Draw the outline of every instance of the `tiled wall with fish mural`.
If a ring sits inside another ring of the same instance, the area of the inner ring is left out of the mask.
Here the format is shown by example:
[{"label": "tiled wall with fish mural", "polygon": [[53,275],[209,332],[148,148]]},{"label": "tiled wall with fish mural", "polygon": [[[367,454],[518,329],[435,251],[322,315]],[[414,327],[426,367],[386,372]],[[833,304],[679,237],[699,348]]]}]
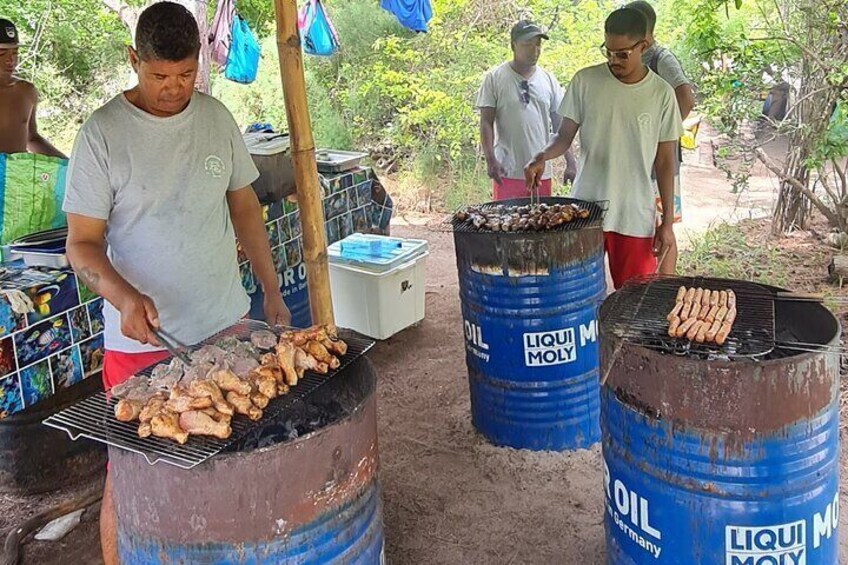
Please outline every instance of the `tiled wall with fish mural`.
[{"label": "tiled wall with fish mural", "polygon": [[12,289],[25,293],[34,304],[34,310],[26,314],[18,314],[13,311],[7,298],[0,299],[0,419],[25,409],[64,389],[68,388],[99,371],[103,357],[103,335],[102,300],[78,283],[76,276],[70,269],[28,269],[6,266],[0,285],[5,290]]},{"label": "tiled wall with fish mural", "polygon": [[[370,168],[360,168],[340,174],[320,176],[324,208],[325,226],[328,246],[354,233],[369,233],[388,234],[393,208],[392,201]],[[292,312],[292,323],[296,326],[307,326],[309,321],[306,275],[303,259],[302,228],[297,202],[284,201],[264,207],[272,253],[280,280],[283,296]],[[252,298],[251,318],[262,319],[261,294],[243,251],[239,248],[239,259],[243,284]]]}]

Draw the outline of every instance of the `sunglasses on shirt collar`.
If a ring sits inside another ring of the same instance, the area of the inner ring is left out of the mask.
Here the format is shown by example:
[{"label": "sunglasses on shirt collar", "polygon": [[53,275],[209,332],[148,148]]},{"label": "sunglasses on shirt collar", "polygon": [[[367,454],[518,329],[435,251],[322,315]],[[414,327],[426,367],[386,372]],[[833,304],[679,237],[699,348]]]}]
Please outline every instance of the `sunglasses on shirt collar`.
[{"label": "sunglasses on shirt collar", "polygon": [[611,51],[606,47],[605,43],[600,45],[599,48],[601,52],[608,60],[617,59],[623,61],[627,61],[638,46],[645,42],[641,40],[630,47],[625,49]]},{"label": "sunglasses on shirt collar", "polygon": [[519,83],[520,91],[520,98],[525,106],[529,104],[530,100],[530,92],[529,88],[530,88],[528,80],[523,80]]}]

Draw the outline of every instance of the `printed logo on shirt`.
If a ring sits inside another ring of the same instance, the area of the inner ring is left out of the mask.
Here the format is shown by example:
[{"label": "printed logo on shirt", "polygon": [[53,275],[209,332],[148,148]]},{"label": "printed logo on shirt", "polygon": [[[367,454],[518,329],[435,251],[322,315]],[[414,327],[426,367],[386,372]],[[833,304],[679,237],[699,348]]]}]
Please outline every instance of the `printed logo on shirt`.
[{"label": "printed logo on shirt", "polygon": [[6,32],[7,36],[11,39],[16,39],[16,29],[12,26],[6,26]]},{"label": "printed logo on shirt", "polygon": [[637,118],[639,125],[640,129],[647,129],[651,127],[652,122],[652,118],[650,114],[646,113],[642,113]]},{"label": "printed logo on shirt", "polygon": [[225,166],[223,160],[219,157],[215,155],[209,155],[205,161],[205,169],[208,175],[214,178],[221,178],[225,171]]}]

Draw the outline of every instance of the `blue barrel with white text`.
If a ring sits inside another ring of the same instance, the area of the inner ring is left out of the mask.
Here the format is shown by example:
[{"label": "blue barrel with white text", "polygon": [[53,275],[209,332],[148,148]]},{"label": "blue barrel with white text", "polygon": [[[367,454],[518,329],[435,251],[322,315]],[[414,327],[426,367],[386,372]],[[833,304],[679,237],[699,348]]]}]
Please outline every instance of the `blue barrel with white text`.
[{"label": "blue barrel with white text", "polygon": [[[838,564],[839,480],[839,362],[840,324],[822,304],[805,301],[775,300],[776,347],[772,352],[757,358],[696,358],[623,342],[606,325],[616,300],[613,294],[600,310],[601,371],[610,373],[601,391],[601,419],[604,466],[605,525],[609,564],[830,565]],[[745,299],[744,292],[737,292],[740,305]]]},{"label": "blue barrel with white text", "polygon": [[[593,220],[549,231],[502,233],[455,226],[454,234],[459,278],[473,425],[487,440],[496,445],[537,450],[571,450],[590,446],[600,440],[598,380],[597,308],[606,293],[603,240],[600,224],[602,212],[596,203],[579,203],[593,210]],[[566,198],[545,198],[541,201],[547,205],[577,202]],[[524,205],[528,200],[497,203]]]}]

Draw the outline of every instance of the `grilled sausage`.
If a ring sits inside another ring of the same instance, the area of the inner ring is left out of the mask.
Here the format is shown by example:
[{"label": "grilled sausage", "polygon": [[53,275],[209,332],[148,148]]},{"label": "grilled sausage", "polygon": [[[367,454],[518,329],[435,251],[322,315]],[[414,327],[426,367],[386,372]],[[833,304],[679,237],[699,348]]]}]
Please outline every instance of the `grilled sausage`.
[{"label": "grilled sausage", "polygon": [[670,322],[673,318],[678,316],[682,310],[684,306],[683,300],[676,302],[674,307],[667,317],[667,320]]},{"label": "grilled sausage", "polygon": [[712,307],[717,305],[719,301],[720,293],[720,291],[713,291],[710,296],[710,306]]},{"label": "grilled sausage", "polygon": [[721,327],[715,338],[715,343],[720,346],[723,345],[728,337],[731,330],[732,324],[724,322]]},{"label": "grilled sausage", "polygon": [[696,336],[695,341],[698,343],[704,343],[706,339],[706,335],[711,325],[709,322],[703,321]]},{"label": "grilled sausage", "polygon": [[681,319],[677,316],[672,318],[669,326],[668,335],[673,338],[676,337],[676,333],[681,323]]},{"label": "grilled sausage", "polygon": [[704,289],[699,287],[700,288],[697,288],[695,293],[693,297],[693,302],[696,304],[700,304],[702,300],[704,291]]},{"label": "grilled sausage", "polygon": [[721,327],[721,322],[717,321],[714,321],[707,332],[705,336],[705,341],[708,342],[713,343],[717,334]]},{"label": "grilled sausage", "polygon": [[735,308],[736,304],[736,296],[734,291],[730,290],[728,292],[728,300],[727,305],[729,309],[731,308]]},{"label": "grilled sausage", "polygon": [[701,321],[697,320],[689,329],[686,335],[686,338],[691,341],[695,340],[695,339],[699,332],[701,327],[706,323]]},{"label": "grilled sausage", "polygon": [[716,316],[715,321],[722,323],[725,321],[725,318],[728,312],[728,307],[724,306],[719,309],[719,311]]},{"label": "grilled sausage", "polygon": [[737,309],[735,307],[729,308],[728,312],[723,322],[724,324],[728,324],[732,325],[734,323],[737,316]]},{"label": "grilled sausage", "polygon": [[698,321],[694,318],[689,318],[680,325],[677,329],[676,333],[676,337],[681,338],[687,335],[687,333],[692,326]]},{"label": "grilled sausage", "polygon": [[684,301],[683,303],[683,307],[680,313],[680,317],[683,322],[689,319],[691,310],[693,306],[692,302],[688,302]]},{"label": "grilled sausage", "polygon": [[714,322],[717,315],[720,309],[717,303],[710,308],[710,309],[706,317],[706,321],[711,323]]},{"label": "grilled sausage", "polygon": [[677,302],[682,302],[684,299],[687,292],[687,290],[685,286],[680,286],[680,287],[677,294],[676,299]]},{"label": "grilled sausage", "polygon": [[727,291],[722,290],[724,291],[720,291],[719,306],[722,307],[726,307],[727,305]]},{"label": "grilled sausage", "polygon": [[693,301],[696,290],[695,288],[689,288],[684,298],[684,301],[688,302],[692,302]]},{"label": "grilled sausage", "polygon": [[707,311],[709,310],[710,303],[710,299],[712,294],[712,291],[708,289],[705,289],[703,295],[701,303],[702,305],[702,310]]},{"label": "grilled sausage", "polygon": [[700,316],[701,308],[701,303],[696,301],[697,302],[694,302],[690,312],[689,317],[697,320],[700,319],[699,314]]}]

